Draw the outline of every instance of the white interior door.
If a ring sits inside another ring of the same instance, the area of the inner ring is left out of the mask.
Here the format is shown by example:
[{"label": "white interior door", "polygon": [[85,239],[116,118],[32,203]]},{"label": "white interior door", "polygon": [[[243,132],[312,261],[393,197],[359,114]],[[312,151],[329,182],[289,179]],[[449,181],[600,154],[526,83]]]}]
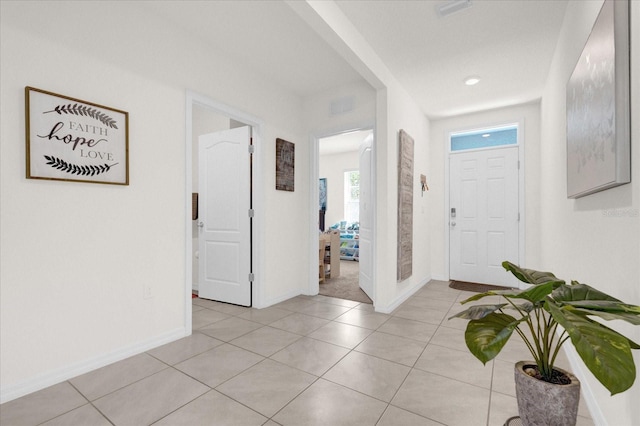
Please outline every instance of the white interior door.
[{"label": "white interior door", "polygon": [[369,135],[360,146],[359,153],[360,187],[359,210],[359,286],[367,295],[371,300],[375,302],[373,291],[373,281],[372,276],[373,272],[372,259],[373,213],[372,193],[371,189],[372,183],[372,178],[371,174],[372,166],[372,151],[373,135]]},{"label": "white interior door", "polygon": [[518,281],[500,265],[505,259],[517,264],[519,260],[519,194],[518,147],[505,148],[455,153],[450,154],[450,199],[449,208],[450,246],[450,280],[518,287]]},{"label": "white interior door", "polygon": [[199,297],[224,302],[247,306],[251,306],[251,232],[249,211],[251,207],[250,160],[249,146],[251,142],[251,127],[243,127],[200,136],[199,141],[199,275]]}]

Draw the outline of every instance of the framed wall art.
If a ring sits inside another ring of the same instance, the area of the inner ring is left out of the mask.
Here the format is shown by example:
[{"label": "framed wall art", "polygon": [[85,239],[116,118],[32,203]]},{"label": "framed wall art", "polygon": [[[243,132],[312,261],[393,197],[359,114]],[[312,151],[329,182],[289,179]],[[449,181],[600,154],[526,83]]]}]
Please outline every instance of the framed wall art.
[{"label": "framed wall art", "polygon": [[327,179],[325,178],[320,178],[319,181],[319,210],[326,211],[327,209]]},{"label": "framed wall art", "polygon": [[30,179],[40,179],[124,185],[129,185],[128,148],[128,113],[120,110],[30,87],[25,87],[26,129],[26,177]]},{"label": "framed wall art", "polygon": [[294,191],[295,173],[295,147],[293,143],[277,138],[276,141],[276,190]]},{"label": "framed wall art", "polygon": [[581,55],[567,84],[567,198],[577,198],[630,182],[631,170],[630,145],[630,96],[629,1],[605,0]]}]

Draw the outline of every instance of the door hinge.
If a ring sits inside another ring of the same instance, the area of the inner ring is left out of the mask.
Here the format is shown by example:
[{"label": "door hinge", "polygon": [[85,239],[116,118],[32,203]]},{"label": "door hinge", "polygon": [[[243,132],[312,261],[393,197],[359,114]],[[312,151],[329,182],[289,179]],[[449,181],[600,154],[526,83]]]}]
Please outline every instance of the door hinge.
[{"label": "door hinge", "polygon": [[519,223],[521,219],[520,218],[520,213],[518,213],[518,221]]},{"label": "door hinge", "polygon": [[251,218],[253,218],[255,214],[255,213],[254,209],[249,209],[248,212],[248,216]]},{"label": "door hinge", "polygon": [[518,171],[520,168],[520,160],[518,160],[517,165]]},{"label": "door hinge", "polygon": [[253,154],[255,150],[255,149],[254,145],[248,145],[248,152],[251,154]]},{"label": "door hinge", "polygon": [[248,277],[250,282],[253,282],[255,278],[255,277],[254,273],[249,273]]}]

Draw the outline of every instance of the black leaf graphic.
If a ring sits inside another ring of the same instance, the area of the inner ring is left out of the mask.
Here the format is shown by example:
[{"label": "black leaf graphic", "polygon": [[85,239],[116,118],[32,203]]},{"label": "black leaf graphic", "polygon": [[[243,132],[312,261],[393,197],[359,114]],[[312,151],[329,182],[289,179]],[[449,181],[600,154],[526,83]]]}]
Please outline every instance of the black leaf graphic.
[{"label": "black leaf graphic", "polygon": [[78,165],[69,163],[56,157],[44,155],[45,159],[47,160],[46,164],[61,171],[80,176],[92,176],[107,172],[118,163],[111,165],[105,163],[102,165],[92,165],[78,166]]},{"label": "black leaf graphic", "polygon": [[103,113],[96,109],[85,105],[80,105],[76,103],[75,104],[59,105],[54,108],[54,110],[45,112],[45,113],[56,112],[61,115],[62,114],[71,114],[83,116],[88,116],[95,119],[112,128],[118,129],[116,124],[116,120]]}]

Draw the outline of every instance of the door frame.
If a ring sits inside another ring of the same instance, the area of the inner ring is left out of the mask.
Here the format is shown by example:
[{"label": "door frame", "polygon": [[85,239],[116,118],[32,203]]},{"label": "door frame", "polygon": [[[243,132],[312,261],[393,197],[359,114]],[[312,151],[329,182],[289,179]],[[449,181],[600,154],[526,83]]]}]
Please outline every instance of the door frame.
[{"label": "door frame", "polygon": [[[319,140],[325,138],[356,131],[369,130],[373,132],[373,136],[371,166],[371,203],[373,211],[372,216],[372,230],[376,229],[377,220],[376,197],[376,188],[377,184],[376,177],[376,145],[377,141],[375,124],[367,123],[360,126],[356,126],[343,130],[337,130],[319,133],[311,135],[310,140],[310,162],[309,166],[310,186],[310,190],[309,209],[311,217],[317,217],[318,211],[319,190],[318,186],[319,174]],[[309,279],[306,294],[311,295],[317,295],[319,292],[319,287],[317,263],[317,249],[319,242],[319,232],[317,224],[317,220],[310,220],[309,241]],[[377,285],[376,268],[372,266],[372,300],[374,308],[376,304],[375,298]],[[372,232],[372,242],[371,257],[372,265],[376,264],[377,251],[375,241],[376,239],[375,232]]]},{"label": "door frame", "polygon": [[[513,125],[517,126],[517,144],[512,146],[518,147],[518,159],[519,163],[518,176],[518,206],[520,217],[518,226],[519,240],[519,249],[518,264],[523,265],[525,261],[526,234],[525,185],[525,142],[524,135],[525,131],[524,122],[524,117],[519,120],[485,124],[476,126],[458,128],[447,131],[444,138],[446,145],[444,151],[444,177],[445,181],[444,190],[444,209],[443,222],[445,238],[444,237],[445,280],[450,280],[450,207],[450,158],[452,154],[450,150],[450,143],[451,135],[456,133],[478,131],[489,128],[502,127]],[[505,148],[505,146],[500,146],[493,148],[482,148],[478,150],[489,150]],[[465,150],[464,152],[472,152],[477,150]],[[524,288],[524,283],[521,283],[520,288]]]},{"label": "door frame", "polygon": [[193,130],[192,125],[194,104],[209,109],[216,113],[248,125],[252,128],[253,148],[253,156],[252,170],[253,177],[252,190],[253,210],[258,213],[253,217],[251,246],[252,268],[254,278],[251,295],[253,307],[259,308],[264,307],[264,287],[261,280],[264,275],[264,263],[260,255],[265,246],[264,235],[265,218],[263,214],[264,210],[264,187],[256,177],[263,175],[264,161],[262,138],[264,125],[261,119],[243,111],[234,108],[191,90],[186,90],[185,117],[185,197],[184,201],[185,213],[185,245],[184,249],[185,257],[185,280],[184,284],[185,310],[184,324],[188,335],[192,334],[192,296],[193,274],[191,261],[193,257],[192,242],[192,222],[191,218],[192,204],[192,195],[193,151],[192,146]]}]

